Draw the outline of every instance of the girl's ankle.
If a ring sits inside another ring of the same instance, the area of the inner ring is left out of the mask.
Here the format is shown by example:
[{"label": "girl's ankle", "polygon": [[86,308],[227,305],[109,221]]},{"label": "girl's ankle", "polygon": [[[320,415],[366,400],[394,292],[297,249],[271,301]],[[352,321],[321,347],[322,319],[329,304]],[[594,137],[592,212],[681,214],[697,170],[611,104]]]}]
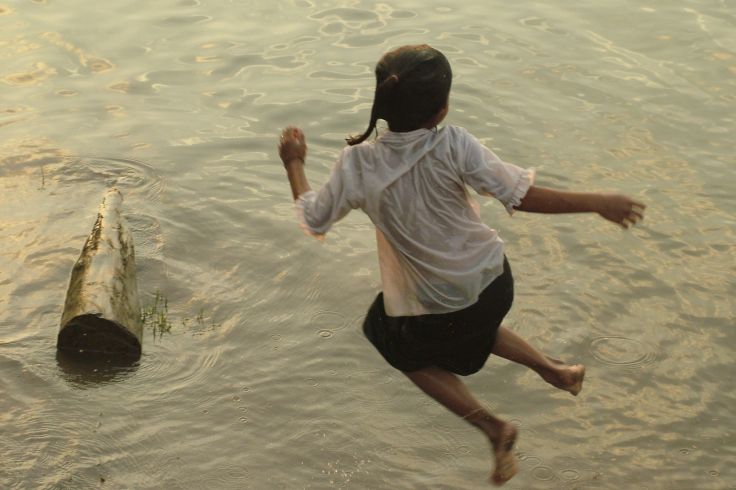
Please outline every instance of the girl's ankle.
[{"label": "girl's ankle", "polygon": [[493,440],[497,437],[501,429],[504,425],[504,422],[494,416],[485,409],[481,408],[473,411],[463,417],[467,422],[475,426]]}]

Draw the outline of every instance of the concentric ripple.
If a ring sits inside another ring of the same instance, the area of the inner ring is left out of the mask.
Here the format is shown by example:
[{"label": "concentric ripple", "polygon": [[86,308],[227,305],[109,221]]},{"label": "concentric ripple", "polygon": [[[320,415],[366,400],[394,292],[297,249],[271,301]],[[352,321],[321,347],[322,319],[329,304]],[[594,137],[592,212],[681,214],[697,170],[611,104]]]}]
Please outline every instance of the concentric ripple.
[{"label": "concentric ripple", "polygon": [[139,160],[119,157],[90,156],[75,158],[68,158],[66,163],[59,168],[56,173],[62,183],[73,184],[95,182],[103,183],[107,187],[118,187],[125,196],[131,192],[143,196],[149,201],[158,201],[165,187],[165,182],[150,164]]},{"label": "concentric ripple", "polygon": [[652,363],[656,360],[656,352],[644,343],[634,339],[622,336],[604,336],[593,339],[590,344],[590,349],[591,353],[595,359],[605,364],[630,367],[636,367]]}]

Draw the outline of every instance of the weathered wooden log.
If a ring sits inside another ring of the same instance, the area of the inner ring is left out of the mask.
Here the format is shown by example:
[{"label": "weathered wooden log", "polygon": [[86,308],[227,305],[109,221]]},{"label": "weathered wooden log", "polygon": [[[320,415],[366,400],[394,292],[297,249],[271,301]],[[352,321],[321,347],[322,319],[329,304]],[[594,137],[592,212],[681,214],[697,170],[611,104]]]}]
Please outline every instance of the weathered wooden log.
[{"label": "weathered wooden log", "polygon": [[102,354],[136,359],[140,358],[143,328],[136,281],[136,271],[133,240],[121,213],[122,195],[117,189],[110,189],[103,198],[95,224],[72,271],[57,341],[57,349],[84,356],[92,356]]}]

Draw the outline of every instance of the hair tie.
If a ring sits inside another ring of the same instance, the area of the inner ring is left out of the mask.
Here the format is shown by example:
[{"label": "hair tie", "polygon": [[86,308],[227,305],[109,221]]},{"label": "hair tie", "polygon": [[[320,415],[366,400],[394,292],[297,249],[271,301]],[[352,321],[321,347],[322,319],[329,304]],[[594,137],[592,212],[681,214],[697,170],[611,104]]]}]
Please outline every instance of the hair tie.
[{"label": "hair tie", "polygon": [[398,75],[394,74],[390,74],[387,78],[386,77],[380,85],[382,89],[392,88],[393,87],[398,84],[399,80],[399,79]]}]

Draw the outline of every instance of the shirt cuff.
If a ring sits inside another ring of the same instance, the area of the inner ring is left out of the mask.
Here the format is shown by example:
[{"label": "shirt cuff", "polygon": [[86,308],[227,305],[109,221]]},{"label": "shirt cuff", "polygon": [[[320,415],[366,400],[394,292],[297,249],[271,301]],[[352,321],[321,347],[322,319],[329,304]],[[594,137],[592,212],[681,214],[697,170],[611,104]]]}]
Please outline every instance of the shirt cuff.
[{"label": "shirt cuff", "polygon": [[326,233],[319,233],[312,229],[306,221],[305,212],[305,208],[316,201],[317,194],[314,190],[310,190],[301,194],[300,194],[295,202],[295,210],[300,228],[303,230],[306,235],[314,237],[318,240],[323,241]]},{"label": "shirt cuff", "polygon": [[515,212],[514,208],[520,205],[523,198],[533,184],[535,179],[535,170],[531,168],[529,169],[524,169],[519,178],[509,200],[505,203],[505,207],[510,216]]}]

